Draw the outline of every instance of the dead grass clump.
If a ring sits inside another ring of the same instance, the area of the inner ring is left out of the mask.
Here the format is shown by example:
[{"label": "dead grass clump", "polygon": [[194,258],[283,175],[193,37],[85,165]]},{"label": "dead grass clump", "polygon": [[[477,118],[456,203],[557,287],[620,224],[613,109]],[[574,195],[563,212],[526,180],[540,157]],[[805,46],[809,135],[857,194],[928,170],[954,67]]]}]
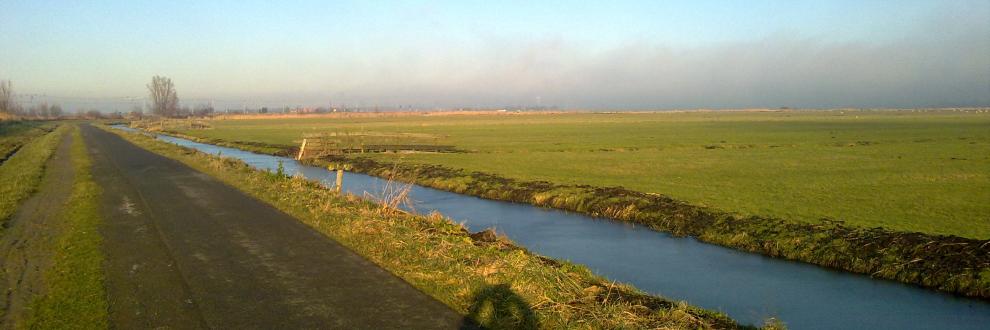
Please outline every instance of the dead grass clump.
[{"label": "dead grass clump", "polygon": [[380,193],[376,195],[365,193],[366,198],[376,201],[379,205],[378,214],[385,216],[390,216],[405,212],[400,209],[404,208],[414,211],[414,205],[410,199],[409,194],[412,189],[412,184],[399,182],[395,180],[393,176],[389,176]]}]

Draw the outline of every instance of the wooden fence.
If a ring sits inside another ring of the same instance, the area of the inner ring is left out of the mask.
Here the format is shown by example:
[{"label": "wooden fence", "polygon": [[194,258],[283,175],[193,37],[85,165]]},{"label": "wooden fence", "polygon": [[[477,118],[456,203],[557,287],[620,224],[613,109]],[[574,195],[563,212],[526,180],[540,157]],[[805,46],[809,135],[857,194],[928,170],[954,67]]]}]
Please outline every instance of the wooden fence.
[{"label": "wooden fence", "polygon": [[306,134],[302,140],[297,159],[356,153],[416,152],[456,152],[457,150],[454,146],[437,144],[441,137],[425,134],[397,133],[346,133],[333,132],[327,133]]}]

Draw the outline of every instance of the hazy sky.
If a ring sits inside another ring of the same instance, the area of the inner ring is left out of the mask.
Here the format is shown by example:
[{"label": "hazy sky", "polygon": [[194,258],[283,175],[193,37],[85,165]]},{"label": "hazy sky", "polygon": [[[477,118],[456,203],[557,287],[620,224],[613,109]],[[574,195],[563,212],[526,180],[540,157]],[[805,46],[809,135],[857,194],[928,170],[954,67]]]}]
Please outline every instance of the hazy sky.
[{"label": "hazy sky", "polygon": [[355,105],[476,106],[548,105],[589,108],[878,107],[990,106],[990,1],[625,1],[452,1],[448,2],[210,1],[0,1],[0,79],[10,79],[19,94],[41,94],[72,107],[123,104],[146,96],[145,85],[155,73],[172,77],[184,104],[194,105],[212,98],[220,104],[317,105],[331,102]]}]

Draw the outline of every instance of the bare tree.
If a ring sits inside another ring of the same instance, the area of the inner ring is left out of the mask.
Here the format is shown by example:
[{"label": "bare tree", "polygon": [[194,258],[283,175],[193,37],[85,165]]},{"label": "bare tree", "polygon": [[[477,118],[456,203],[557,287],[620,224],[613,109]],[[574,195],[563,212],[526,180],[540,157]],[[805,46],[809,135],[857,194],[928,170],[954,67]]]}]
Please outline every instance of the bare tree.
[{"label": "bare tree", "polygon": [[42,115],[42,103],[41,103],[29,106],[26,110],[26,115],[30,117],[38,117]]},{"label": "bare tree", "polygon": [[152,78],[152,82],[147,85],[150,94],[152,113],[158,115],[167,117],[176,116],[179,110],[178,102],[178,97],[173,84],[170,78],[156,75]]},{"label": "bare tree", "polygon": [[213,114],[215,110],[214,109],[210,104],[198,104],[193,111],[193,115],[197,116],[198,117],[205,117]]},{"label": "bare tree", "polygon": [[104,118],[103,114],[100,111],[96,110],[87,110],[89,111],[85,111],[85,118],[90,119],[100,119]]},{"label": "bare tree", "polygon": [[40,117],[45,118],[49,117],[50,113],[50,108],[47,102],[42,101],[31,108],[31,114],[36,117]]},{"label": "bare tree", "polygon": [[6,113],[10,114],[15,112],[15,104],[13,92],[12,85],[11,81],[7,80],[0,80],[0,113]]},{"label": "bare tree", "polygon": [[58,118],[62,116],[63,112],[63,111],[62,107],[58,104],[54,104],[49,108],[49,112],[52,117]]}]

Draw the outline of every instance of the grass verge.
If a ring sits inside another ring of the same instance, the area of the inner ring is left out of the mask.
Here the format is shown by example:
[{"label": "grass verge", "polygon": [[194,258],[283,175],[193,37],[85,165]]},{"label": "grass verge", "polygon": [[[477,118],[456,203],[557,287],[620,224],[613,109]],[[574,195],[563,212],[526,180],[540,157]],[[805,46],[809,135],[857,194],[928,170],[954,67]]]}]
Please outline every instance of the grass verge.
[{"label": "grass verge", "polygon": [[[20,202],[29,196],[36,190],[42,179],[46,162],[54,152],[63,135],[68,131],[68,127],[63,125],[53,132],[30,140],[17,148],[16,152],[0,165],[0,206],[0,234],[6,227],[6,223],[16,210]],[[16,134],[21,134],[15,139],[24,140],[48,131],[29,129],[18,129]],[[8,141],[13,141],[15,137],[4,137]]]},{"label": "grass verge", "polygon": [[585,267],[535,255],[502,239],[492,241],[473,238],[463,227],[438,214],[423,216],[381,211],[381,206],[350,195],[341,195],[314,182],[253,169],[239,160],[222,158],[158,141],[146,136],[110,130],[136,145],[187,164],[282,210],[355,251],[480,324],[492,328],[737,328],[741,327],[725,315],[647,294],[627,285],[613,283],[592,273]]},{"label": "grass verge", "polygon": [[92,180],[91,163],[83,139],[77,126],[73,126],[73,144],[71,148],[71,159],[76,172],[71,196],[64,209],[60,214],[61,224],[65,226],[62,236],[57,239],[54,254],[52,268],[45,272],[46,294],[32,302],[28,319],[27,328],[38,329],[108,329],[108,304],[102,274],[103,255],[100,251],[101,239],[97,227],[100,221],[98,204],[100,189]]}]

